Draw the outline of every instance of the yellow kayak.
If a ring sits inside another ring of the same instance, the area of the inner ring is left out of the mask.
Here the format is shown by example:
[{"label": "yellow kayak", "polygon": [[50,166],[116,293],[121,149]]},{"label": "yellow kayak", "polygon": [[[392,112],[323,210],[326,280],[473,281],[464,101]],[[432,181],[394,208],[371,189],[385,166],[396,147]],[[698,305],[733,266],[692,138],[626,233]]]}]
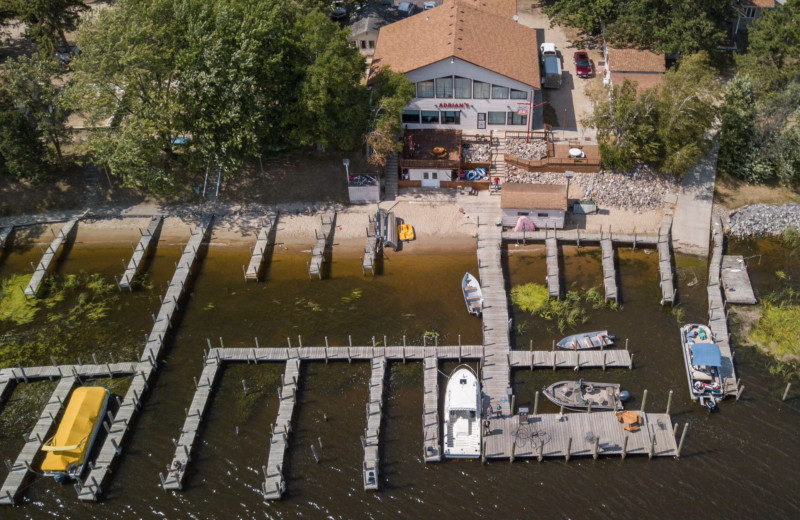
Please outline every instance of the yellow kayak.
[{"label": "yellow kayak", "polygon": [[54,476],[59,481],[68,477],[73,478],[80,475],[89,452],[102,424],[110,395],[108,389],[101,387],[79,387],[73,391],[55,435],[41,446],[46,455],[41,467],[42,471],[46,474]]},{"label": "yellow kayak", "polygon": [[409,241],[414,239],[415,235],[413,226],[409,224],[403,224],[398,226],[398,234],[399,240],[404,241]]}]

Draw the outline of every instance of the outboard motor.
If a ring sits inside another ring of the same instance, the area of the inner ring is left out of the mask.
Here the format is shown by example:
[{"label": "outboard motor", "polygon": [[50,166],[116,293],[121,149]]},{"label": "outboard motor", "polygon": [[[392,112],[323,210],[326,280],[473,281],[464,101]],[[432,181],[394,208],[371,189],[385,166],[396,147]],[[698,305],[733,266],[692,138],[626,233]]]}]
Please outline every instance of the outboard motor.
[{"label": "outboard motor", "polygon": [[623,389],[620,393],[619,397],[620,401],[625,402],[627,402],[630,398],[630,394],[628,391],[624,390]]}]

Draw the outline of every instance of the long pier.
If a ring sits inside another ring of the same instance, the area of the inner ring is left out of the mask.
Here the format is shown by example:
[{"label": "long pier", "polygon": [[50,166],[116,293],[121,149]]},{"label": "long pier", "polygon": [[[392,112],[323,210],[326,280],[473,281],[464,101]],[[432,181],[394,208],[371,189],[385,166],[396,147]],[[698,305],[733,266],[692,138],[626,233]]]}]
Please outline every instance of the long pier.
[{"label": "long pier", "polygon": [[375,263],[379,246],[379,240],[377,234],[377,220],[371,216],[369,218],[369,223],[366,229],[366,245],[362,259],[362,271],[365,276],[367,271],[370,271],[374,276],[375,272]]},{"label": "long pier", "polygon": [[49,437],[55,421],[74,386],[77,384],[77,378],[69,376],[61,379],[31,433],[26,436],[26,443],[10,470],[8,475],[0,490],[0,504],[13,505],[30,471],[34,459],[39,453],[43,444]]},{"label": "long pier", "polygon": [[190,406],[179,438],[176,443],[176,448],[172,463],[167,467],[166,477],[161,477],[163,489],[182,489],[183,480],[191,458],[191,454],[194,442],[198,435],[201,421],[211,397],[212,390],[222,365],[214,356],[208,356],[204,362],[204,367],[199,381],[196,380],[196,391]]},{"label": "long pier", "polygon": [[727,321],[727,314],[722,293],[721,276],[721,265],[723,253],[723,243],[724,239],[722,221],[717,217],[712,224],[713,244],[712,258],[709,264],[709,273],[707,293],[708,297],[709,325],[712,332],[714,342],[719,346],[722,359],[722,365],[719,372],[722,378],[724,396],[738,396],[740,390],[733,363],[733,355],[730,343],[730,336]]},{"label": "long pier", "polygon": [[263,469],[266,478],[262,489],[266,499],[279,500],[286,488],[286,483],[283,473],[283,468],[286,451],[289,445],[289,435],[292,430],[292,420],[297,399],[297,392],[300,373],[300,358],[287,359],[281,388],[279,388],[279,406],[277,418],[270,439],[270,447],[267,464]]},{"label": "long pier", "polygon": [[248,266],[245,272],[245,281],[258,281],[266,257],[265,253],[268,246],[272,245],[270,240],[277,225],[278,213],[273,217],[267,217],[259,232],[255,246],[252,250],[252,255]]},{"label": "long pier", "polygon": [[363,478],[365,490],[377,490],[379,486],[379,468],[380,464],[379,451],[380,432],[383,413],[383,403],[384,383],[386,375],[387,363],[385,356],[379,355],[372,359],[371,364],[370,393],[366,409],[367,417],[367,426],[363,440],[364,448]]},{"label": "long pier", "polygon": [[133,255],[122,277],[118,283],[118,288],[132,290],[132,283],[137,274],[139,274],[143,261],[147,255],[151,254],[152,250],[157,245],[157,240],[153,240],[158,234],[160,227],[163,222],[163,216],[152,217],[144,233],[140,231],[141,235],[140,241],[134,250]]},{"label": "long pier", "polygon": [[662,221],[660,226],[657,246],[659,258],[660,285],[662,292],[662,297],[661,304],[669,303],[674,305],[676,294],[676,290],[674,287],[674,280],[671,257],[671,249],[672,240],[671,236],[672,216],[672,210],[668,209],[666,214]]},{"label": "long pier", "polygon": [[580,246],[582,242],[594,242],[598,243],[607,236],[613,243],[638,245],[657,245],[659,239],[657,234],[639,233],[635,231],[626,232],[598,231],[587,231],[578,229],[566,230],[554,230],[522,231],[518,232],[512,231],[502,231],[502,240],[525,244],[529,242],[541,242],[552,236],[559,242],[570,243]]},{"label": "long pier", "polygon": [[44,253],[43,257],[34,271],[33,275],[28,285],[24,291],[25,296],[36,296],[42,283],[47,275],[54,259],[56,259],[62,246],[73,231],[77,224],[80,218],[74,218],[66,223],[55,236],[53,240]]},{"label": "long pier", "polygon": [[97,500],[97,496],[102,492],[102,485],[111,472],[111,467],[117,455],[121,455],[121,446],[129,430],[129,426],[132,422],[141,405],[141,399],[148,388],[151,379],[157,371],[157,362],[162,352],[166,336],[185,289],[185,285],[197,258],[202,244],[210,230],[214,215],[210,215],[203,218],[201,222],[195,227],[179,261],[148,339],[139,365],[126,394],[112,423],[107,436],[101,448],[94,467],[82,485],[79,495],[80,500]]},{"label": "long pier", "polygon": [[560,281],[558,259],[558,246],[556,238],[552,237],[549,237],[545,239],[546,246],[547,286],[549,297],[558,299],[560,296]]},{"label": "long pier", "polygon": [[611,238],[607,236],[600,240],[601,250],[603,274],[605,293],[605,300],[613,299],[614,301],[618,301],[618,297],[616,277],[616,273],[614,263],[614,250]]},{"label": "long pier", "polygon": [[333,232],[333,228],[335,224],[336,212],[326,212],[321,218],[321,231],[315,230],[316,241],[312,251],[312,259],[308,265],[309,277],[312,278],[315,274],[320,280],[322,277],[322,265],[325,261],[324,255],[328,242],[329,238]]},{"label": "long pier", "polygon": [[423,430],[424,458],[425,462],[436,462],[441,460],[440,425],[439,405],[438,366],[438,352],[431,352],[431,356],[423,354],[424,363],[423,368],[423,414],[422,418]]}]

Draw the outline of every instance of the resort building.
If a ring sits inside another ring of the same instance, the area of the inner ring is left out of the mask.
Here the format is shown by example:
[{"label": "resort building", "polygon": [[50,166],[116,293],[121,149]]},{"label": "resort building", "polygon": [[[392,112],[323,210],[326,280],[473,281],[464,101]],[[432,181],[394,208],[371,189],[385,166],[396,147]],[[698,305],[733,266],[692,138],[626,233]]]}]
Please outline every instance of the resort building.
[{"label": "resort building", "polygon": [[416,94],[403,113],[403,123],[407,129],[499,130],[528,131],[531,104],[539,104],[541,83],[536,31],[516,22],[516,2],[504,0],[446,0],[444,4],[381,28],[372,61],[371,76],[383,67],[404,73],[415,86]]}]

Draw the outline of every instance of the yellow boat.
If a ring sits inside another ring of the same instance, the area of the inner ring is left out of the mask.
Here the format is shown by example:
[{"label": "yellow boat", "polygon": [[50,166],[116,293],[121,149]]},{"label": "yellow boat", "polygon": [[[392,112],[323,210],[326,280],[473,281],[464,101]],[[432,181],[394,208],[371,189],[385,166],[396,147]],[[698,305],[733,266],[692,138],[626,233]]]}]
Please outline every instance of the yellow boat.
[{"label": "yellow boat", "polygon": [[415,236],[414,229],[412,225],[408,224],[403,224],[398,226],[398,234],[399,240],[403,241],[407,241],[414,240]]},{"label": "yellow boat", "polygon": [[105,387],[79,387],[73,391],[61,421],[54,436],[45,442],[41,449],[46,453],[45,459],[42,463],[41,468],[45,475],[53,476],[57,481],[63,481],[69,478],[73,479],[80,476],[94,442],[99,432],[108,404],[110,393]]}]

